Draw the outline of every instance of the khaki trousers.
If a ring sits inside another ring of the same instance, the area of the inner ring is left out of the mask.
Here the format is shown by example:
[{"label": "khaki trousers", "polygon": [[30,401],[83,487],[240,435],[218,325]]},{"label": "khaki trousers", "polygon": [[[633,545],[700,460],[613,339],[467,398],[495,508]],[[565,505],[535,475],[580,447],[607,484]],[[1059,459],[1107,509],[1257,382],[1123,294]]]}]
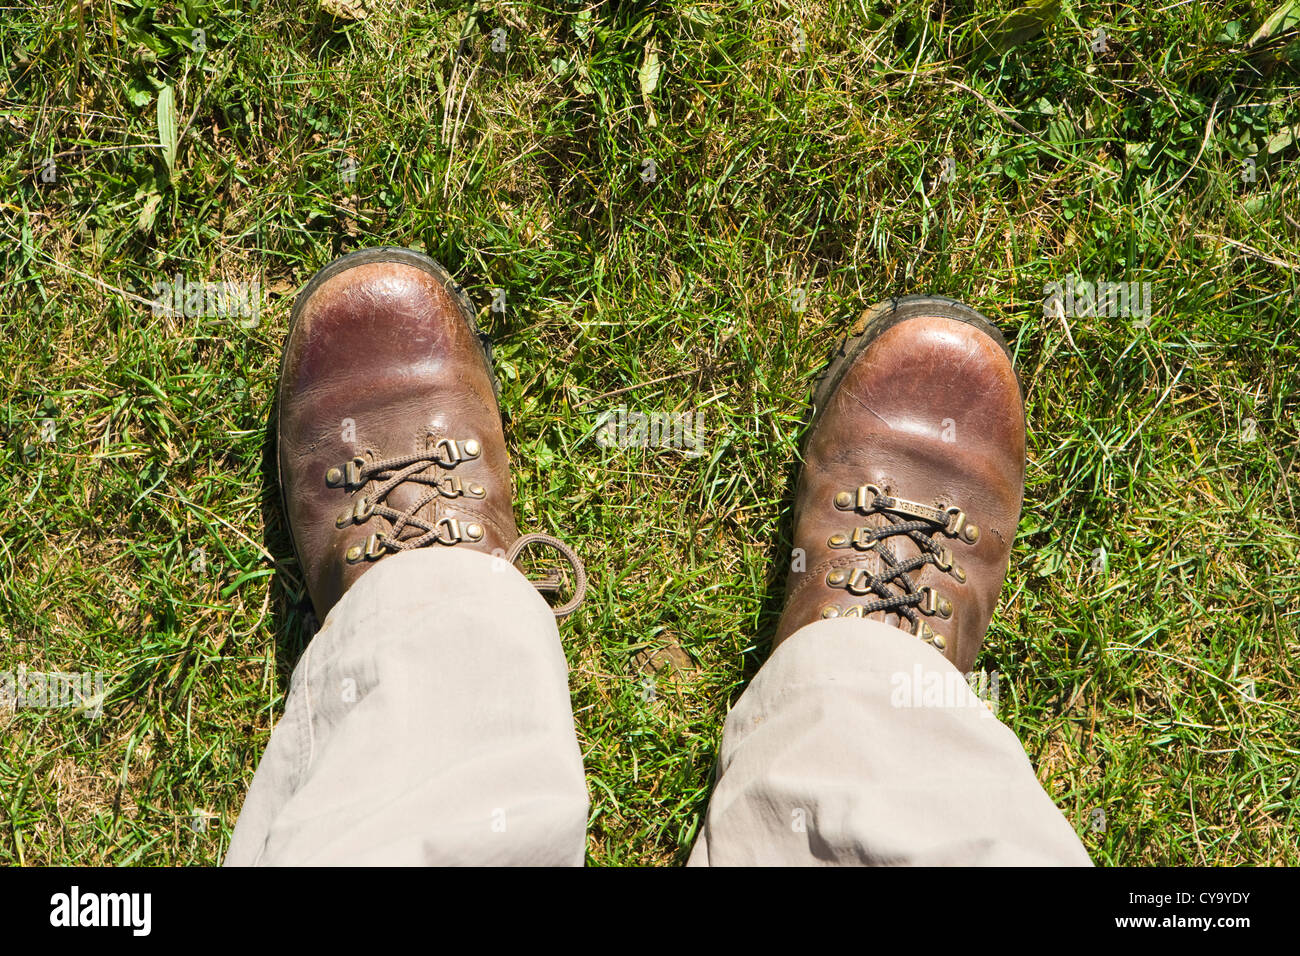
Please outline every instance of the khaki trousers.
[{"label": "khaki trousers", "polygon": [[[432,548],[390,556],[365,574],[334,608],[295,669],[284,715],[275,728],[238,820],[225,865],[446,864],[582,865],[589,803],[567,685],[567,665],[551,610],[523,576],[503,560],[468,550]],[[713,792],[689,865],[934,864],[1090,864],[1078,838],[1039,784],[1020,744],[937,651],[901,631],[872,621],[841,619],[811,623],[782,644],[760,670],[727,719]]]}]

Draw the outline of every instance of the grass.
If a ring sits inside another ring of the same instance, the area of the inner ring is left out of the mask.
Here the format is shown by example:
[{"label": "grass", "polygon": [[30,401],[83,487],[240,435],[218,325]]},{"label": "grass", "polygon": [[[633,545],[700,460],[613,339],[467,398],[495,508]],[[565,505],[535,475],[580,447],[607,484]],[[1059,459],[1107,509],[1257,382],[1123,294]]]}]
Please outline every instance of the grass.
[{"label": "grass", "polygon": [[[220,860],[311,624],[265,458],[278,355],[294,291],[339,253],[384,242],[427,250],[464,282],[497,346],[521,529],[558,533],[586,556],[594,591],[562,631],[591,795],[591,864],[681,863],[699,826],[725,714],[761,662],[781,604],[802,407],[830,348],[868,305],[896,293],[944,292],[979,308],[1009,335],[1027,392],[1030,445],[1026,508],[1005,589],[979,667],[1001,674],[1002,715],[1100,864],[1298,864],[1297,396],[1300,259],[1300,7],[1280,1],[1168,5],[807,2],[373,4],[358,21],[285,0],[89,0],[6,9],[0,21],[0,428],[0,670],[103,671],[107,698],[98,721],[63,710],[0,710],[0,860],[10,864],[213,864]],[[644,411],[704,411],[707,454],[599,447],[584,435],[617,404]],[[260,281],[263,306],[258,323],[152,314],[153,284],[178,274],[193,282]],[[1043,314],[1044,285],[1071,276],[1153,284],[1151,318]],[[642,694],[646,652],[682,665]]]}]

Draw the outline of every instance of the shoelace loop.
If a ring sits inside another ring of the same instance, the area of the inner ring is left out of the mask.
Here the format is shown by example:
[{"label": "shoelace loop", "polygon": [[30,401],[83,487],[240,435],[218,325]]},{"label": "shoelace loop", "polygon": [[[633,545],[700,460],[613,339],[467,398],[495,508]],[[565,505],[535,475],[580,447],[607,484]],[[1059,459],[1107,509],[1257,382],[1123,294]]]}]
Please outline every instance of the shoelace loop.
[{"label": "shoelace loop", "polygon": [[[584,599],[588,584],[588,577],[581,559],[567,544],[552,536],[538,532],[534,532],[520,536],[511,546],[503,559],[511,564],[515,564],[522,552],[532,545],[541,544],[548,546],[559,552],[569,564],[575,576],[574,596],[560,607],[551,608],[556,619],[566,617],[578,608]],[[558,590],[558,584],[552,589],[548,580],[532,582],[541,590]]]}]

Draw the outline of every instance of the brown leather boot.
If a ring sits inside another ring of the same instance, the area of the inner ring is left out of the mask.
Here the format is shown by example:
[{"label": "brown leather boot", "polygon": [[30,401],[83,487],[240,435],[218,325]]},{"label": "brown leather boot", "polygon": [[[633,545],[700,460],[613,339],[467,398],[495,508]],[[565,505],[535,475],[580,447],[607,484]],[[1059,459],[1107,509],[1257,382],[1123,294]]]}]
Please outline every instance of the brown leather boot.
[{"label": "brown leather boot", "polygon": [[[555,613],[567,614],[580,603],[586,582],[580,561],[565,545],[545,535],[519,536],[513,516],[513,492],[494,379],[485,341],[476,330],[471,305],[445,270],[426,256],[406,249],[380,248],[348,254],[321,269],[296,298],[282,360],[278,400],[278,450],[280,487],[294,545],[318,619],[323,620],[348,587],[384,556],[427,546],[453,546],[494,553],[512,562],[524,546],[539,541],[559,549],[572,564],[576,579],[574,599]],[[558,575],[539,583],[554,589]]]},{"label": "brown leather boot", "polygon": [[1025,461],[1025,420],[1020,386],[1002,335],[975,311],[946,297],[912,296],[884,303],[867,312],[864,333],[844,343],[814,395],[814,417],[804,444],[804,463],[795,500],[794,527],[795,560],[787,588],[787,600],[775,639],[778,644],[804,625],[823,618],[867,617],[900,627],[940,650],[964,673],[971,669],[983,640],[1004,578],[1022,504]]}]

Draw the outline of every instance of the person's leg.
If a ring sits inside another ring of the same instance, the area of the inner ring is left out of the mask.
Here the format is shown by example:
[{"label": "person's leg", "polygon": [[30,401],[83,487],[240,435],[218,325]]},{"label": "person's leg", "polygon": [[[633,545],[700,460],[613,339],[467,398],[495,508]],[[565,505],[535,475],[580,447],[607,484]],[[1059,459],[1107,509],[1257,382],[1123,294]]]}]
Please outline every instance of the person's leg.
[{"label": "person's leg", "polygon": [[440,265],[410,250],[383,248],[348,255],[319,271],[296,299],[284,352],[277,404],[277,455],[285,512],[302,575],[316,613],[325,623],[296,668],[286,709],[256,776],[227,857],[227,863],[581,863],[587,800],[566,685],[567,670],[549,608],[512,564],[520,548],[540,540],[563,553],[576,572],[575,596],[554,614],[561,617],[580,603],[586,580],[576,555],[554,539],[516,531],[509,464],[488,352],[474,327],[472,308]]},{"label": "person's leg", "polygon": [[225,864],[491,864],[579,865],[583,862],[587,797],[567,686],[567,667],[551,610],[526,578],[505,561],[471,551],[440,549],[397,554],[360,579],[335,607],[296,668],[288,703],[249,790]]},{"label": "person's leg", "polygon": [[907,297],[869,311],[862,334],[848,341],[818,386],[794,508],[794,560],[773,653],[727,720],[715,789],[691,863],[1088,863],[1078,839],[1040,787],[1019,744],[963,684],[979,652],[1003,581],[1022,503],[1025,457],[1023,401],[1008,349],[998,331],[961,303],[935,297]]},{"label": "person's leg", "polygon": [[1040,864],[1089,864],[1087,855],[1072,829],[1039,784],[1018,740],[971,691],[962,675],[944,657],[912,635],[876,621],[838,619],[809,624],[779,646],[757,675],[727,719],[718,768],[718,779],[699,838],[690,857],[690,865],[801,864],[1031,865]]}]

